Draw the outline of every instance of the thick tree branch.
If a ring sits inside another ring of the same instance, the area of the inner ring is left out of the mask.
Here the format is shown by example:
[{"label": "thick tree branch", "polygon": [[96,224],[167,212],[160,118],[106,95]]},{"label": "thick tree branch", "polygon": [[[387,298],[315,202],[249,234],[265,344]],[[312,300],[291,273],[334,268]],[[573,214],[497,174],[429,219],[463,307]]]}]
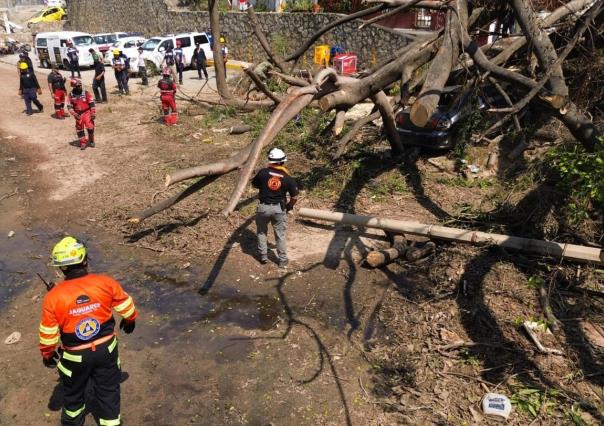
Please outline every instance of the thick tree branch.
[{"label": "thick tree branch", "polygon": [[261,30],[257,20],[257,18],[252,5],[247,8],[247,12],[250,24],[261,46],[264,50],[268,57],[271,63],[278,67],[282,72],[286,72],[286,65],[278,58],[273,54],[269,44],[264,34]]},{"label": "thick tree branch", "polygon": [[396,128],[394,120],[394,111],[387,97],[383,91],[381,91],[372,96],[372,100],[377,107],[381,115],[386,135],[391,146],[393,156],[400,155],[404,151],[400,136]]},{"label": "thick tree branch", "polygon": [[568,96],[568,89],[565,83],[561,63],[556,61],[557,55],[554,46],[546,32],[539,27],[536,16],[529,4],[527,0],[508,0],[514,10],[516,18],[529,41],[542,69],[548,71],[551,77],[549,78],[548,87],[552,93],[549,100],[554,108],[559,108],[563,106]]},{"label": "thick tree branch", "polygon": [[268,89],[257,74],[249,67],[244,67],[243,70],[253,82],[258,89],[277,104],[281,102],[281,99]]}]

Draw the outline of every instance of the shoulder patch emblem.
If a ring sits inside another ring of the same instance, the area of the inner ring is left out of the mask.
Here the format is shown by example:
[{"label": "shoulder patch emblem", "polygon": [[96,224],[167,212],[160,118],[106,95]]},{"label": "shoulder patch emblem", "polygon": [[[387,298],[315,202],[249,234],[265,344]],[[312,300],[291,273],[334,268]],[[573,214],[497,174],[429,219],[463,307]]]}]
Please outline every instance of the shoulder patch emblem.
[{"label": "shoulder patch emblem", "polygon": [[100,326],[99,321],[93,318],[85,318],[78,323],[75,328],[75,332],[77,337],[82,340],[86,341],[91,339],[98,334],[100,330]]}]

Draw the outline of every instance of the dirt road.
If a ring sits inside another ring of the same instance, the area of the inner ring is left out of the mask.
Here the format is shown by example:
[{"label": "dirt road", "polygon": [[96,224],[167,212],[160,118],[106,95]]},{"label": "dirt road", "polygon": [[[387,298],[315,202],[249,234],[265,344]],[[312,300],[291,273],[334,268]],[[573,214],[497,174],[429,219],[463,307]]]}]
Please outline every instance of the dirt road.
[{"label": "dirt road", "polygon": [[[378,331],[362,321],[369,316],[375,290],[380,288],[376,274],[367,271],[357,274],[354,289],[347,274],[324,267],[320,258],[280,275],[275,267],[262,268],[246,253],[253,250],[253,230],[246,231],[216,256],[203,255],[195,258],[131,247],[128,240],[102,226],[102,219],[113,215],[130,198],[156,191],[148,185],[151,174],[145,168],[164,160],[163,141],[153,132],[162,131],[160,125],[140,126],[139,122],[158,113],[154,101],[144,93],[126,98],[111,97],[110,103],[98,107],[97,148],[81,151],[68,143],[76,138],[72,120],[52,120],[52,105],[46,86],[42,97],[46,111],[27,117],[18,94],[14,67],[1,64],[0,76],[8,92],[0,106],[0,195],[18,192],[0,202],[0,249],[3,254],[0,265],[0,328],[3,341],[13,330],[22,332],[22,340],[14,345],[0,344],[0,424],[23,425],[58,424],[61,392],[56,373],[42,366],[37,348],[37,327],[44,290],[34,272],[53,277],[47,261],[51,245],[64,233],[75,233],[90,242],[92,270],[115,275],[133,296],[142,314],[134,335],[119,337],[123,372],[122,395],[122,418],[127,425],[221,424],[373,424],[380,415],[358,383],[369,383],[371,367],[348,337],[351,325],[371,336]],[[94,415],[93,397],[87,405]],[[87,424],[95,424],[89,414]]]}]

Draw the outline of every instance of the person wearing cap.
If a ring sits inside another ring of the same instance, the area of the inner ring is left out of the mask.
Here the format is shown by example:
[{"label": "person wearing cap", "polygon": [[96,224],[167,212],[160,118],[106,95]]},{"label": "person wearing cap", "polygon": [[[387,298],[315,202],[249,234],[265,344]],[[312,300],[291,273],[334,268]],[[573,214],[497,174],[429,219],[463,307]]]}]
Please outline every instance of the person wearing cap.
[{"label": "person wearing cap", "polygon": [[35,69],[34,69],[32,61],[27,52],[28,51],[22,50],[19,54],[19,59],[17,63],[17,71],[20,75],[20,67],[19,67],[21,63],[26,63],[28,67],[29,70],[33,73],[35,73]]},{"label": "person wearing cap", "polygon": [[66,88],[65,86],[66,78],[61,75],[58,64],[52,64],[52,70],[47,79],[49,90],[54,101],[54,109],[55,111],[54,118],[59,119],[64,119],[65,115],[65,110]]},{"label": "person wearing cap", "polygon": [[96,103],[100,103],[108,101],[105,83],[105,68],[104,64],[99,55],[95,55],[94,58],[94,75],[92,85],[92,87]]},{"label": "person wearing cap", "polygon": [[138,59],[137,57],[138,74],[141,79],[141,81],[142,85],[147,86],[148,86],[148,79],[145,60],[143,53],[144,53],[144,50],[142,46],[139,46],[138,49]]},{"label": "person wearing cap", "polygon": [[52,287],[43,299],[41,320],[39,324],[39,346],[44,367],[58,370],[63,389],[63,406],[60,423],[65,426],[84,426],[86,413],[85,392],[89,381],[93,389],[99,425],[121,426],[120,405],[121,366],[118,351],[118,341],[115,330],[116,326],[113,311],[122,316],[118,327],[128,335],[134,331],[138,314],[132,298],[117,281],[106,275],[89,273],[86,244],[72,236],[67,236],[57,243],[52,250],[52,264],[65,279]]},{"label": "person wearing cap", "polygon": [[194,51],[193,56],[198,74],[199,79],[202,80],[202,70],[205,77],[205,79],[208,80],[208,74],[206,68],[207,63],[207,59],[203,47],[198,43]]},{"label": "person wearing cap", "polygon": [[172,78],[171,70],[167,66],[163,68],[162,77],[159,81],[157,86],[160,91],[160,98],[163,112],[164,124],[168,125],[172,125],[176,124],[178,116],[175,100],[175,96],[177,89],[177,87]]},{"label": "person wearing cap", "polygon": [[[260,170],[252,180],[252,185],[259,190],[259,203],[256,214],[256,222],[260,262],[264,264],[268,263],[268,250],[267,241],[268,223],[272,224],[276,242],[279,268],[286,268],[288,263],[286,242],[287,220],[287,213],[292,210],[297,201],[297,197],[299,192],[296,181],[291,177],[289,171],[285,168],[286,154],[280,148],[272,148],[268,155],[269,163],[267,167]],[[286,200],[289,193],[289,201]]]},{"label": "person wearing cap", "polygon": [[25,103],[27,115],[33,115],[32,103],[34,103],[40,112],[43,112],[43,106],[36,96],[42,94],[42,90],[34,73],[28,66],[26,62],[22,62],[19,64],[20,76],[20,84],[18,94],[19,96],[23,97]]},{"label": "person wearing cap", "polygon": [[224,63],[225,75],[226,77],[227,71],[227,67],[226,65],[228,61],[228,47],[227,47],[225,38],[221,36],[219,40],[221,44],[221,52],[223,63]]},{"label": "person wearing cap", "polygon": [[161,65],[160,63],[160,67],[165,68],[163,67],[168,67],[171,73],[172,78],[176,80],[175,58],[174,52],[173,48],[171,44],[169,44],[164,54],[164,55]]},{"label": "person wearing cap", "polygon": [[81,75],[79,63],[79,54],[78,50],[74,45],[72,41],[68,41],[68,47],[66,52],[69,62],[72,79],[74,76],[77,71],[78,78],[81,78]]},{"label": "person wearing cap", "polygon": [[119,49],[115,49],[111,52],[113,53],[112,66],[114,69],[115,77],[117,81],[119,93],[129,95],[128,80],[128,59]]}]

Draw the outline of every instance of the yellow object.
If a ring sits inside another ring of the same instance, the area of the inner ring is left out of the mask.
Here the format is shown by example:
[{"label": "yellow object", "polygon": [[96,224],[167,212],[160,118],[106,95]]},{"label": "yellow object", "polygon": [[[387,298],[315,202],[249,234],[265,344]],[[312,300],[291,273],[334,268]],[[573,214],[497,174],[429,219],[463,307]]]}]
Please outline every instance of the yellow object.
[{"label": "yellow object", "polygon": [[66,11],[61,7],[49,7],[39,12],[27,21],[28,24],[34,24],[42,22],[47,22],[60,21],[66,17]]},{"label": "yellow object", "polygon": [[86,257],[87,251],[85,245],[73,237],[69,236],[63,238],[60,242],[55,245],[52,251],[52,266],[61,266],[76,265],[82,263]]},{"label": "yellow object", "polygon": [[113,49],[112,53],[113,53],[114,56],[119,56],[119,50],[117,49]]},{"label": "yellow object", "polygon": [[330,46],[328,45],[320,45],[315,47],[314,56],[314,64],[324,65],[327,66],[329,61],[330,53]]},{"label": "yellow object", "polygon": [[220,37],[219,41],[221,42],[219,43],[225,43],[225,38],[224,37]]},{"label": "yellow object", "polygon": [[22,70],[27,70],[28,68],[28,66],[26,62],[20,62],[19,67]]}]

